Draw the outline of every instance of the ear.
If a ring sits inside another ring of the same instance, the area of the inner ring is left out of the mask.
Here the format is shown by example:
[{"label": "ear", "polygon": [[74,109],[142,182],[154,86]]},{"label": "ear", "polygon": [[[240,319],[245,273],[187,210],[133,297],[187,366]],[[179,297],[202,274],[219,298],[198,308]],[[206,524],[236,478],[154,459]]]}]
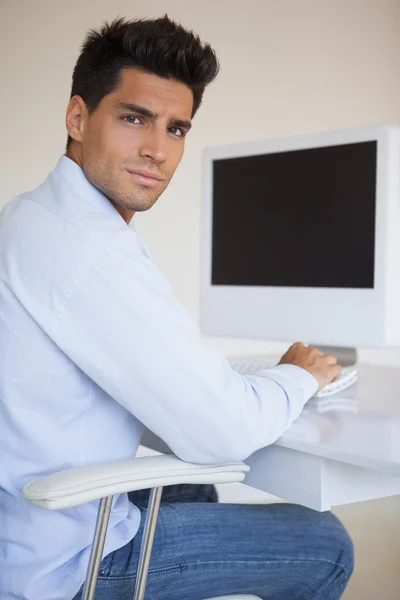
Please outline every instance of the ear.
[{"label": "ear", "polygon": [[85,127],[88,116],[88,112],[84,101],[81,96],[75,95],[69,101],[66,112],[66,128],[70,137],[77,141],[82,142]]}]

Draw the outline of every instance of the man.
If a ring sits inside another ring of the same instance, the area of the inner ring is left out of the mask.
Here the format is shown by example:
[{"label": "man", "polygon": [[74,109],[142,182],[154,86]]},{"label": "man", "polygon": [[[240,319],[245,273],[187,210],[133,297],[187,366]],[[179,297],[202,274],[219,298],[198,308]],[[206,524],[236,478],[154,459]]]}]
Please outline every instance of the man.
[{"label": "man", "polygon": [[[167,187],[182,157],[186,137],[206,87],[217,75],[218,63],[212,48],[166,16],[160,19],[127,22],[122,18],[89,33],[75,67],[66,123],[69,136],[66,153],[41,186],[8,202],[0,217],[0,343],[2,350],[0,377],[0,405],[2,422],[0,484],[2,600],[80,600],[96,517],[97,502],[58,512],[46,511],[24,500],[22,489],[29,480],[61,469],[134,457],[145,425],[163,439],[180,459],[203,464],[240,460],[277,439],[298,416],[309,397],[341,373],[335,358],[296,343],[275,367],[244,378],[231,370],[225,356],[202,345],[198,329],[176,300],[166,281],[153,265],[145,246],[130,223],[135,212],[149,210]],[[154,600],[195,600],[230,593],[254,593],[262,598],[332,600],[340,598],[353,569],[352,542],[336,517],[289,505],[221,505],[201,496],[204,490],[193,487],[199,498],[188,497],[186,489],[170,491],[161,506],[148,582],[148,597]],[[139,496],[121,494],[113,505],[95,599],[130,600],[134,584],[145,508]]]}]

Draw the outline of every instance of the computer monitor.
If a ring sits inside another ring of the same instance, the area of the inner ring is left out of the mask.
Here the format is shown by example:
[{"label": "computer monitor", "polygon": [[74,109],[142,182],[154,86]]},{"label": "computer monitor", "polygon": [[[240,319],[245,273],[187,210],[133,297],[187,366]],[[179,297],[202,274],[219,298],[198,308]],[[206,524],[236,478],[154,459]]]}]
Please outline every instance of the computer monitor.
[{"label": "computer monitor", "polygon": [[205,150],[203,161],[204,192],[203,197],[202,242],[201,331],[207,335],[283,341],[300,340],[308,344],[350,347],[379,347],[400,345],[400,127],[375,127],[210,148]]}]

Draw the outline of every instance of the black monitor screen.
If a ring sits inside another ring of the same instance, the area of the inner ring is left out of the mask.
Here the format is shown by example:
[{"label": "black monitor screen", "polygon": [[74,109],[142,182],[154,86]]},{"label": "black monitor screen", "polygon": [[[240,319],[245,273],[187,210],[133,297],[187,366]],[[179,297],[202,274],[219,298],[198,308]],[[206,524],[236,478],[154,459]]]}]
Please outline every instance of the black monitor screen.
[{"label": "black monitor screen", "polygon": [[375,209],[377,144],[375,140],[334,146],[281,152],[252,156],[214,160],[213,166],[212,285],[353,288],[374,288]]}]

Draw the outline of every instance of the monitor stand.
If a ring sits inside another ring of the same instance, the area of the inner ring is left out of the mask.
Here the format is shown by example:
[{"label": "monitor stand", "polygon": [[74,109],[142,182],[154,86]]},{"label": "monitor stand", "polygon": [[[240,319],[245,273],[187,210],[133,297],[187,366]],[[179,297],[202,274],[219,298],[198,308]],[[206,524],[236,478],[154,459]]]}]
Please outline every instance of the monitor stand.
[{"label": "monitor stand", "polygon": [[329,346],[319,345],[312,345],[317,348],[326,354],[332,354],[336,355],[338,359],[338,363],[343,367],[352,366],[357,362],[357,349],[353,347]]}]

